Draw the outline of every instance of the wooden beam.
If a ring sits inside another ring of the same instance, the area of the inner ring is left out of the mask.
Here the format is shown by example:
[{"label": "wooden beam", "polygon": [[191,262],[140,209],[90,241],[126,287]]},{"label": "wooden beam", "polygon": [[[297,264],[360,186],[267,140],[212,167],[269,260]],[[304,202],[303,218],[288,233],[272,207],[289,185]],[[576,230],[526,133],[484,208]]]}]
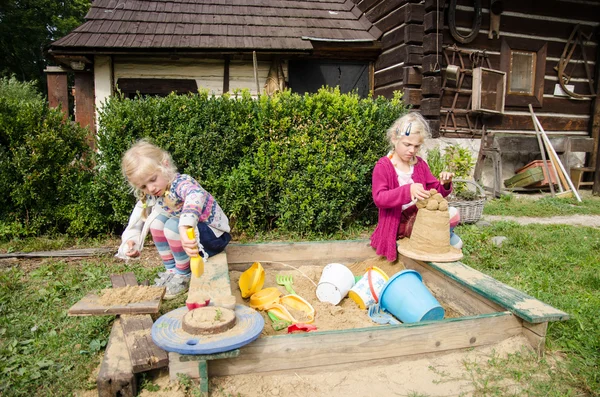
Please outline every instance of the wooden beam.
[{"label": "wooden beam", "polygon": [[90,131],[87,140],[89,146],[94,150],[95,144],[95,102],[94,79],[93,73],[89,72],[75,72],[75,121]]},{"label": "wooden beam", "polygon": [[240,349],[240,356],[234,359],[225,359],[212,362],[208,373],[212,376],[220,376],[288,370],[299,370],[314,367],[352,363],[461,349],[492,344],[522,333],[522,325],[516,317],[507,312],[501,312],[471,317],[453,318],[440,321],[365,328],[337,331],[317,332],[280,336],[262,337]]},{"label": "wooden beam", "polygon": [[592,189],[594,195],[600,195],[600,155],[597,154],[600,149],[600,45],[597,45],[596,54],[596,66],[594,76],[596,84],[595,88],[596,96],[594,99],[592,110],[591,135],[595,142],[594,149],[588,165],[595,168]]},{"label": "wooden beam", "polygon": [[454,280],[478,294],[508,310],[528,322],[533,323],[541,323],[551,321],[561,321],[569,319],[570,315],[545,303],[538,300],[514,288],[502,283],[487,275],[460,262],[449,262],[445,263],[437,262],[429,262],[429,266],[439,271],[445,276]]},{"label": "wooden beam", "polygon": [[68,119],[69,112],[68,89],[67,75],[66,70],[59,69],[62,71],[51,71],[49,67],[46,71],[47,75],[48,97],[49,107],[56,108],[60,107],[64,114],[64,120]]},{"label": "wooden beam", "polygon": [[470,289],[447,277],[442,273],[435,269],[425,262],[415,260],[402,256],[401,260],[407,269],[412,269],[417,271],[422,276],[425,283],[435,296],[454,310],[464,316],[473,316],[483,314],[493,313],[506,310],[503,307],[476,293]]},{"label": "wooden beam", "polygon": [[255,261],[264,262],[274,261],[288,264],[323,265],[333,262],[340,262],[344,263],[360,261],[376,255],[374,250],[370,245],[369,240],[346,240],[348,241],[326,242],[273,243],[263,244],[244,244],[230,243],[226,249],[227,260],[229,264],[244,263],[251,263]]},{"label": "wooden beam", "polygon": [[523,334],[527,339],[532,347],[539,357],[543,357],[545,350],[545,343],[547,331],[548,324],[547,322],[536,324],[532,324],[525,321],[522,322],[523,328]]},{"label": "wooden beam", "polygon": [[230,74],[230,56],[228,55],[224,57],[224,67],[223,88],[223,93],[225,93],[229,92]]},{"label": "wooden beam", "polygon": [[113,324],[109,340],[103,358],[97,378],[98,397],[111,397],[115,396],[132,397],[137,395],[137,383],[134,375],[132,371],[132,366],[119,318],[117,318]]}]

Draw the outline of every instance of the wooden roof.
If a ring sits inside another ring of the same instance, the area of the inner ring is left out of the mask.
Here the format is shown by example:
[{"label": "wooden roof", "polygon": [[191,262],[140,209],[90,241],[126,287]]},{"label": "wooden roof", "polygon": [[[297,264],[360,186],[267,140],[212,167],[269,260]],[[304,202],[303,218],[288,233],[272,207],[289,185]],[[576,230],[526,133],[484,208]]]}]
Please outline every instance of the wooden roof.
[{"label": "wooden roof", "polygon": [[67,35],[52,44],[51,52],[69,52],[75,50],[113,50],[117,51],[142,49],[221,50],[267,50],[272,51],[311,50],[313,41],[357,43],[377,40],[382,33],[366,19],[351,0],[107,0],[95,0],[85,18],[86,22]]}]

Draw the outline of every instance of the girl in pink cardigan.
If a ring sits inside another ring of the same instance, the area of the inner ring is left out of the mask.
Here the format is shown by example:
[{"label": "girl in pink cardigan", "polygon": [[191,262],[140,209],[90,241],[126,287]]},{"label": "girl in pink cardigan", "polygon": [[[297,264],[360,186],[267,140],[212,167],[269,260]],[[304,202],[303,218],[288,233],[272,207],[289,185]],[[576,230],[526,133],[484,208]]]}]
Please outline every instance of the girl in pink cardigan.
[{"label": "girl in pink cardigan", "polygon": [[[425,199],[429,197],[429,189],[435,189],[445,197],[451,193],[453,173],[447,172],[441,172],[438,180],[431,172],[426,162],[416,155],[425,139],[430,137],[430,130],[427,122],[420,113],[411,112],[396,120],[387,132],[387,137],[392,149],[387,155],[379,159],[374,169],[372,177],[372,194],[374,202],[379,210],[377,227],[371,237],[371,246],[376,249],[376,254],[386,257],[389,262],[397,259],[397,240],[404,237],[410,237],[417,211],[415,204],[418,199]],[[459,218],[458,211],[450,206],[450,222],[452,230],[458,222]],[[462,248],[462,240],[452,233],[450,243],[457,248]]]}]

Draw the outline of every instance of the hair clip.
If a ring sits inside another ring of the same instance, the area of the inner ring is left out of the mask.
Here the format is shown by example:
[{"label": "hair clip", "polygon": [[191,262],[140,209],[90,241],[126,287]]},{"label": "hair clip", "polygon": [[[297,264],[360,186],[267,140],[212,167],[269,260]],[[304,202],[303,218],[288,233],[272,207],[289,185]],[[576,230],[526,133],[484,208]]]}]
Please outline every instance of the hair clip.
[{"label": "hair clip", "polygon": [[[404,131],[403,135],[405,136],[409,136],[411,132],[412,123],[408,123],[407,129]],[[398,136],[400,135],[400,131],[398,126],[396,129],[396,136]]]}]

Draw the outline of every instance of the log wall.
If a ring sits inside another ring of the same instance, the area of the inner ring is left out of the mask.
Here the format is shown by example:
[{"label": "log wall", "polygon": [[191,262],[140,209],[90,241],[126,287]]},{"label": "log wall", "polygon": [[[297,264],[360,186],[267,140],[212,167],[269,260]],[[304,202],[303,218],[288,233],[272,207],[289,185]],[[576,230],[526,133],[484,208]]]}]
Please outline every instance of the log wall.
[{"label": "log wall", "polygon": [[[442,136],[467,137],[479,136],[482,124],[472,124],[478,121],[485,124],[488,131],[502,133],[532,133],[534,129],[526,102],[507,101],[503,114],[488,116],[475,120],[469,116],[472,79],[470,74],[466,74],[459,95],[451,89],[446,89],[444,79],[448,60],[444,55],[444,48],[454,46],[463,51],[487,56],[491,68],[502,70],[502,41],[508,42],[511,49],[524,49],[544,47],[546,52],[541,87],[540,103],[535,105],[535,111],[545,130],[555,134],[592,136],[597,140],[598,131],[592,127],[595,113],[599,113],[593,99],[576,99],[562,95],[555,95],[555,88],[558,84],[558,72],[556,67],[574,27],[579,24],[583,32],[591,35],[589,40],[584,41],[585,58],[592,78],[597,74],[596,60],[598,56],[598,34],[600,22],[600,3],[574,0],[554,0],[542,3],[535,0],[503,1],[504,9],[500,17],[499,37],[489,38],[490,18],[489,2],[482,2],[482,20],[478,35],[472,42],[463,44],[456,41],[449,32],[447,11],[449,1],[426,0],[422,2],[407,0],[353,0],[369,20],[382,31],[382,52],[375,64],[374,73],[374,94],[391,98],[395,90],[403,90],[405,103],[421,111],[431,122],[434,132],[438,127]],[[590,94],[590,84],[584,68],[584,53],[577,47],[566,70],[576,94]],[[462,34],[467,36],[473,21],[474,9],[472,0],[458,0],[456,10],[456,28]],[[472,70],[472,61],[467,54],[464,68]],[[445,119],[451,108],[454,119]],[[449,63],[460,64],[455,58]],[[475,61],[483,62],[481,57]]]}]

